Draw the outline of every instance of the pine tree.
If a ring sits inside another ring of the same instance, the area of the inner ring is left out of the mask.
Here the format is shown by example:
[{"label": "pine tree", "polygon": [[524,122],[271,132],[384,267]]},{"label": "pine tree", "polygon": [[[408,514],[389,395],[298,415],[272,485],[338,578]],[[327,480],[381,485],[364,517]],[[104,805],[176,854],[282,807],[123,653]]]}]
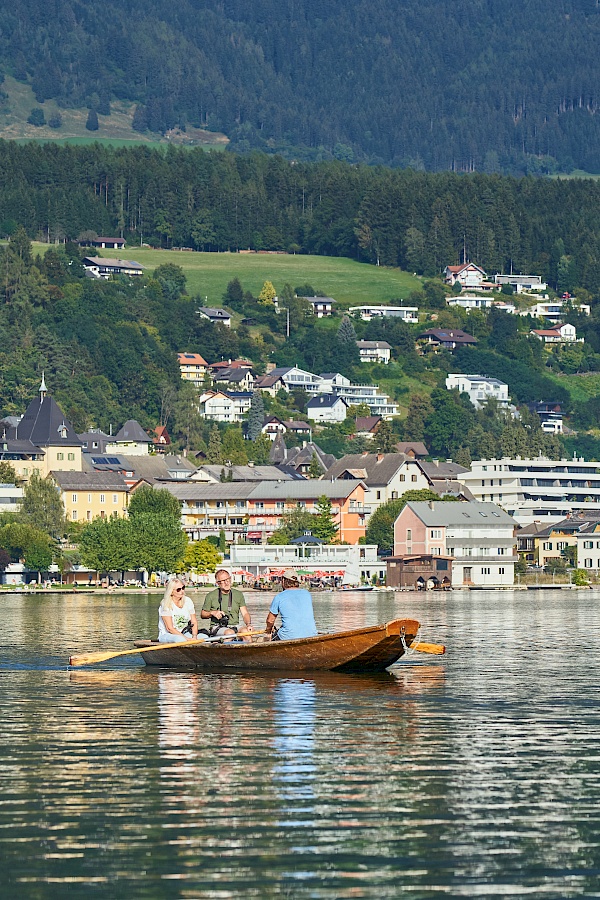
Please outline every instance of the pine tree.
[{"label": "pine tree", "polygon": [[317,511],[313,525],[312,532],[314,536],[319,538],[327,543],[331,543],[337,535],[338,527],[333,518],[331,500],[324,495],[317,500]]},{"label": "pine tree", "polygon": [[376,432],[374,441],[376,449],[381,453],[392,453],[396,452],[397,437],[393,433],[391,425],[387,420],[383,420],[380,424]]},{"label": "pine tree", "polygon": [[220,432],[218,426],[214,425],[211,429],[207,451],[207,462],[210,464],[218,464],[223,462],[223,457]]},{"label": "pine tree", "polygon": [[264,407],[264,403],[260,391],[254,391],[252,397],[248,420],[247,434],[249,441],[255,441],[261,433],[263,425],[265,412]]},{"label": "pine tree", "polygon": [[350,344],[356,344],[357,336],[353,325],[350,319],[347,315],[344,315],[341,322],[336,335],[338,342]]},{"label": "pine tree", "polygon": [[85,126],[87,130],[94,131],[99,130],[99,125],[97,113],[95,109],[90,109]]},{"label": "pine tree", "polygon": [[247,465],[248,461],[244,439],[240,427],[231,427],[226,430],[223,440],[222,449],[222,456],[224,461],[232,465]]}]

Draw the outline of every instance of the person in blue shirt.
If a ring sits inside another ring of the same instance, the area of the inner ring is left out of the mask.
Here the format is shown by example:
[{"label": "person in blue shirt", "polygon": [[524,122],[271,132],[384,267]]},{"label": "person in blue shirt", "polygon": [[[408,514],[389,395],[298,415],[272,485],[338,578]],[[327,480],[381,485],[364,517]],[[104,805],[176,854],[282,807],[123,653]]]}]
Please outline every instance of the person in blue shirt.
[{"label": "person in blue shirt", "polygon": [[[311,595],[308,590],[299,588],[299,579],[297,573],[292,569],[287,569],[282,576],[283,591],[276,595],[272,602],[266,621],[266,640],[288,640],[316,636],[317,630],[314,615]],[[273,635],[273,627],[278,615],[281,617],[281,625],[277,632]]]}]

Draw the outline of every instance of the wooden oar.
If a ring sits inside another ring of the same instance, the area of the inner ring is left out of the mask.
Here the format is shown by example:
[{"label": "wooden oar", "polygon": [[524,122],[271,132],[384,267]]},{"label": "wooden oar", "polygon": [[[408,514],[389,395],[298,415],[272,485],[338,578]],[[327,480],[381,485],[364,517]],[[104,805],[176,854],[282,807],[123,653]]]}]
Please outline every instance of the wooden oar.
[{"label": "wooden oar", "polygon": [[112,650],[106,651],[100,651],[74,655],[69,658],[69,665],[74,667],[88,665],[109,660],[117,657],[154,651],[167,649],[175,647],[186,647],[200,645],[215,642],[221,642],[234,639],[238,637],[245,637],[264,634],[265,630],[247,632],[241,631],[235,634],[221,636],[217,636],[203,640],[197,639],[183,642],[162,643],[155,645],[126,650],[116,651]]},{"label": "wooden oar", "polygon": [[444,655],[446,649],[444,645],[431,643],[421,642],[417,640],[411,643],[408,647],[412,650],[424,653],[436,655]]}]

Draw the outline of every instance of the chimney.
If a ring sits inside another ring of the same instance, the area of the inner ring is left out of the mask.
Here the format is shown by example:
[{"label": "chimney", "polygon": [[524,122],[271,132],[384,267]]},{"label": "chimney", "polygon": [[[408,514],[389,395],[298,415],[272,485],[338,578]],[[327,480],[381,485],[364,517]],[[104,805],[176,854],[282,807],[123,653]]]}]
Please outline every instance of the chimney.
[{"label": "chimney", "polygon": [[434,510],[434,502],[433,500],[429,500],[428,503],[430,509],[433,510]]},{"label": "chimney", "polygon": [[377,461],[378,463],[382,461],[383,460],[385,455],[382,453],[378,453],[377,456]]}]

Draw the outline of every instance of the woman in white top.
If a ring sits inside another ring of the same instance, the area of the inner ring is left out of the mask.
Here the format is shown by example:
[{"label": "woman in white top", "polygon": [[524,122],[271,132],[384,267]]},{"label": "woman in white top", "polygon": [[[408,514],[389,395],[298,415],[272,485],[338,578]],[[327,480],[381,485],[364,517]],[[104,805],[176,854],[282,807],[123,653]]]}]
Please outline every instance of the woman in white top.
[{"label": "woman in white top", "polygon": [[[162,643],[181,642],[198,639],[206,639],[205,635],[198,635],[198,624],[194,605],[191,599],[185,595],[185,587],[180,578],[174,576],[168,581],[159,610],[158,640]],[[189,621],[191,623],[192,631],[191,635],[182,633]]]}]

